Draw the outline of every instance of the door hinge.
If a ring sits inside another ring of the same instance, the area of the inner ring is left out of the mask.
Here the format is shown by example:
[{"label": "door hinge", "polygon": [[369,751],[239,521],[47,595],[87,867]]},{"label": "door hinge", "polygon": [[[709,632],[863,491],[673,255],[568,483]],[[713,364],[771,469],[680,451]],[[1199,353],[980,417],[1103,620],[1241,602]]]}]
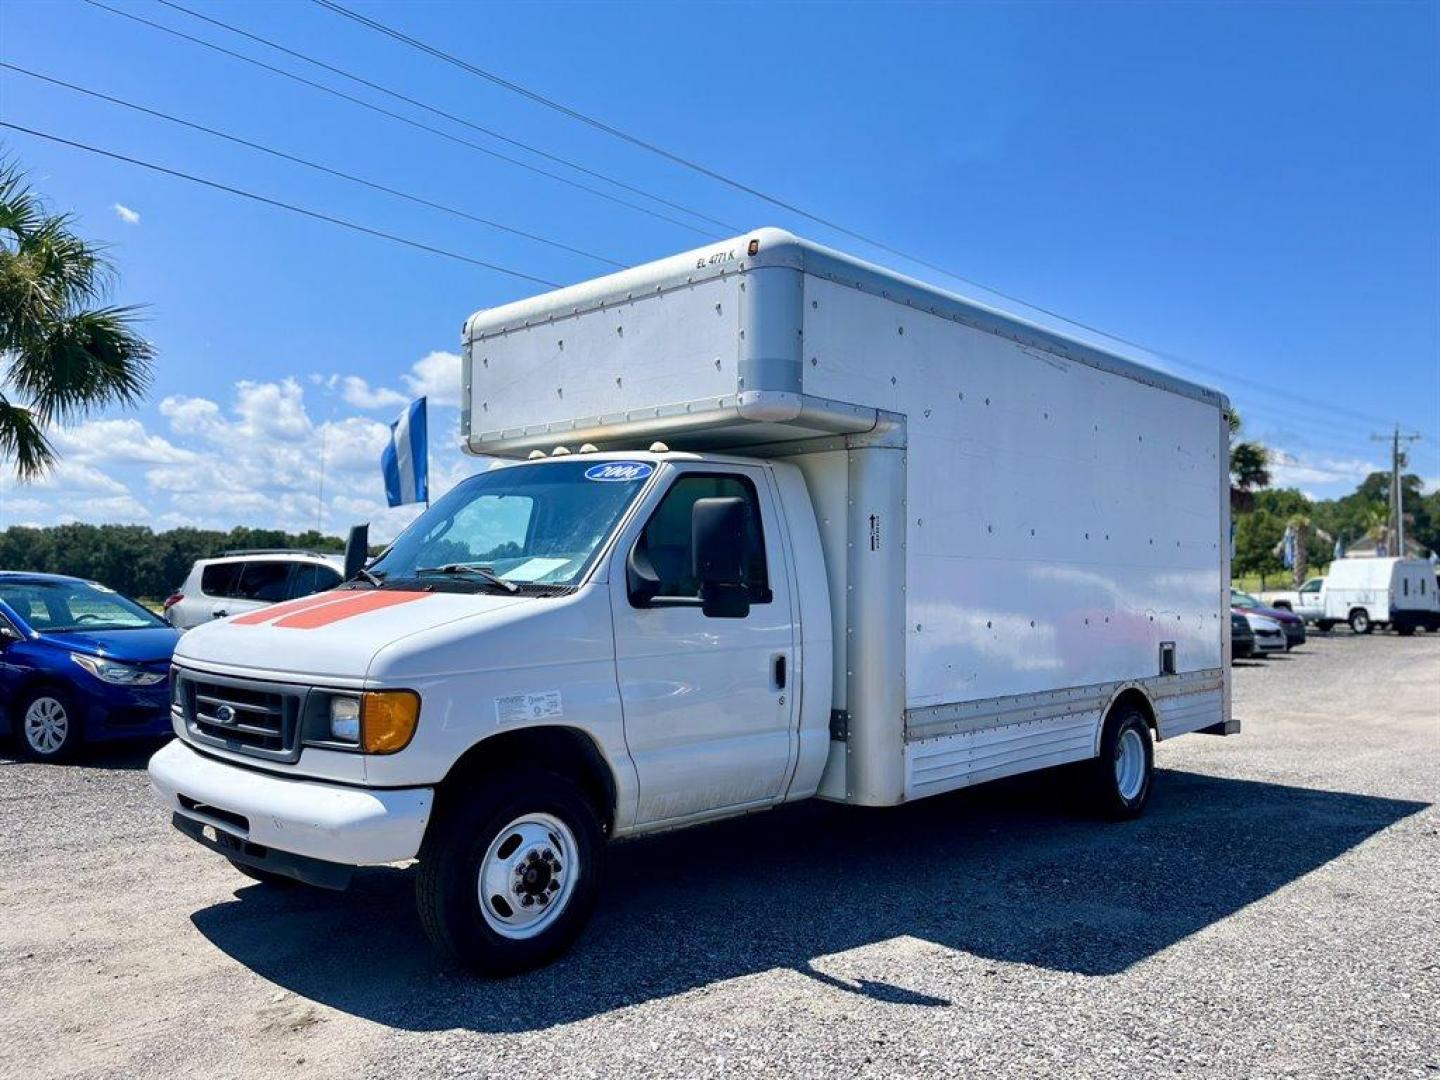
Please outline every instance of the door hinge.
[{"label": "door hinge", "polygon": [[832,710],[830,716],[830,736],[832,741],[846,742],[848,738],[849,715],[847,710]]}]

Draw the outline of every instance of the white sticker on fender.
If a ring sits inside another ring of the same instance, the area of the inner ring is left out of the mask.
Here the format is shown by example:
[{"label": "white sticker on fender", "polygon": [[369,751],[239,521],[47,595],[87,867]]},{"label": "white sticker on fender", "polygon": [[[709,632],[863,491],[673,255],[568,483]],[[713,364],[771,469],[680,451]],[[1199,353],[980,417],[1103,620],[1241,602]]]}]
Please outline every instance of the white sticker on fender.
[{"label": "white sticker on fender", "polygon": [[500,696],[495,699],[495,704],[497,724],[502,725],[531,721],[554,719],[563,716],[561,693],[558,689],[541,692]]}]

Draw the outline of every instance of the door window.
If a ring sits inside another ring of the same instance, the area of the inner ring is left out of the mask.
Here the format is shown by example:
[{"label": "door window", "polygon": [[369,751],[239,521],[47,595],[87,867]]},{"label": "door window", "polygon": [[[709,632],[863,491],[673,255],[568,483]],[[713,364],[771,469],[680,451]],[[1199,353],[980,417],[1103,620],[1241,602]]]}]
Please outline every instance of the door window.
[{"label": "door window", "polygon": [[297,598],[332,589],[340,584],[341,575],[332,568],[318,563],[303,563],[295,566],[291,581],[287,598]]},{"label": "door window", "polygon": [[744,500],[747,510],[744,542],[746,575],[752,604],[768,603],[771,599],[758,497],[753,484],[748,478],[734,475],[687,474],[673,484],[654,512],[637,542],[637,547],[649,560],[660,581],[658,596],[695,598],[700,593],[693,569],[692,507],[701,498],[738,497]]},{"label": "door window", "polygon": [[238,599],[268,603],[277,602],[287,598],[288,583],[292,564],[284,561],[257,561],[245,563],[233,596]]},{"label": "door window", "polygon": [[202,592],[208,596],[218,598],[232,598],[238,596],[237,589],[240,574],[245,564],[237,562],[207,564],[202,573]]}]

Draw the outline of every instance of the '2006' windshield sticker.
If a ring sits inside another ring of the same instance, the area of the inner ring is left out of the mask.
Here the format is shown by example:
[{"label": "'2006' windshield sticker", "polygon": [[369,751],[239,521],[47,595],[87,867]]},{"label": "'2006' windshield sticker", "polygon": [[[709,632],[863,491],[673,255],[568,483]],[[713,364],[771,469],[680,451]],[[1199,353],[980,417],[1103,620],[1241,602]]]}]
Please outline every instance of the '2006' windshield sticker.
[{"label": "'2006' windshield sticker", "polygon": [[603,482],[628,482],[642,480],[650,476],[653,471],[653,466],[647,462],[629,461],[614,461],[600,463],[592,466],[585,471],[584,476],[587,480]]},{"label": "'2006' windshield sticker", "polygon": [[502,725],[559,718],[563,715],[561,693],[558,689],[540,692],[516,694],[495,697],[495,705],[497,724]]}]

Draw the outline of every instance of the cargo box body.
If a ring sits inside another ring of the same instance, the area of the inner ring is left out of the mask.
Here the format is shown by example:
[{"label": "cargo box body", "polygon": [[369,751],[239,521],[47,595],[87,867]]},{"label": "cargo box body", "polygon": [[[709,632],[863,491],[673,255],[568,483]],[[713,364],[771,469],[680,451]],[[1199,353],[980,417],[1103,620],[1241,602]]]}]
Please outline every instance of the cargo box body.
[{"label": "cargo box body", "polygon": [[889,804],[1021,771],[1095,756],[1104,713],[1122,692],[1143,695],[1160,739],[1192,730],[1237,731],[1229,710],[1228,406],[1222,395],[775,230],[768,230],[474,316],[466,326],[463,422],[468,451],[514,457],[554,446],[642,449],[655,439],[679,449],[788,460],[803,471],[824,552],[830,606],[832,743],[821,794],[860,803]]}]

